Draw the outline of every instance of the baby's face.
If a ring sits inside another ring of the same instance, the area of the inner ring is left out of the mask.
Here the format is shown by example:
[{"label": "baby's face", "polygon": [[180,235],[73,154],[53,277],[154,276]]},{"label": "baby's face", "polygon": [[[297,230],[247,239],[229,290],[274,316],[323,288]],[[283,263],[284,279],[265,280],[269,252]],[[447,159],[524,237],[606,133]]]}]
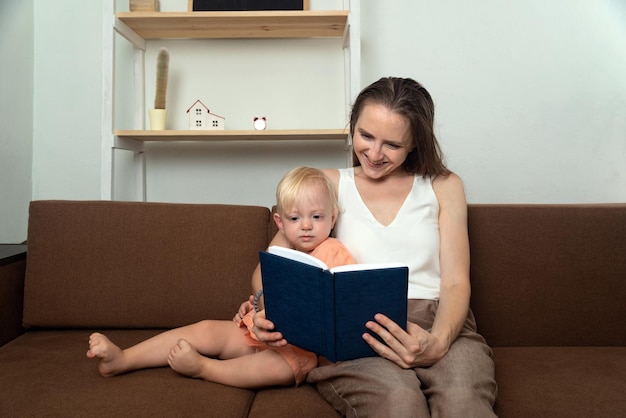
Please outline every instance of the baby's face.
[{"label": "baby's face", "polygon": [[322,185],[312,187],[299,198],[291,207],[285,208],[284,213],[280,214],[283,226],[283,232],[292,246],[297,250],[309,253],[325,240],[328,238],[335,222],[335,216],[333,212],[332,204],[327,191]]}]

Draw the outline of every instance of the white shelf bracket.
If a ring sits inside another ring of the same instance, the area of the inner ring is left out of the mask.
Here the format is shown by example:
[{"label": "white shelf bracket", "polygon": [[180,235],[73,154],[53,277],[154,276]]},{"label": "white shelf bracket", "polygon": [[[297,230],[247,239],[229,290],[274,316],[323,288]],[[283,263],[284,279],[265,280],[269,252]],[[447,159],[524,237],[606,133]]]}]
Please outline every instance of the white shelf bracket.
[{"label": "white shelf bracket", "polygon": [[[361,88],[361,55],[360,12],[360,0],[344,0],[344,8],[349,10],[348,20],[343,37],[344,59],[344,68],[346,119],[349,119],[350,114],[353,102],[356,98]],[[347,135],[345,147],[347,158],[346,164],[349,168],[353,165],[352,160],[352,137]]]},{"label": "white shelf bracket", "polygon": [[146,157],[145,152],[141,151],[134,154],[134,170],[135,188],[134,186],[136,200],[143,202],[146,202],[147,198],[146,188],[147,184],[146,179]]},{"label": "white shelf bracket", "polygon": [[145,129],[145,70],[145,51],[139,48],[135,48],[134,53],[134,69],[133,78],[134,82],[133,103],[133,121],[135,129]]},{"label": "white shelf bracket", "polygon": [[121,137],[116,136],[114,141],[113,148],[118,149],[136,152],[137,153],[144,152],[144,145],[142,141]]},{"label": "white shelf bracket", "polygon": [[[113,150],[121,150],[133,152],[133,160],[134,188],[135,200],[140,201],[146,201],[146,157],[144,149],[144,143],[141,141],[115,136],[114,141]],[[114,169],[115,163],[112,166],[112,179],[111,183],[113,189],[115,184],[114,173]],[[112,192],[114,198],[114,190]]]},{"label": "white shelf bracket", "polygon": [[108,1],[103,1],[103,27],[102,50],[102,96],[101,129],[101,179],[100,196],[102,200],[111,200],[113,195],[113,166],[114,162],[113,149],[113,116],[114,112],[113,107],[114,102],[113,97],[115,42],[115,34],[112,29],[114,12],[114,2]]},{"label": "white shelf bracket", "polygon": [[123,22],[117,18],[115,18],[115,23],[114,27],[117,33],[118,33],[134,45],[135,47],[145,51],[146,47],[146,40],[136,33],[136,32]]},{"label": "white shelf bracket", "polygon": [[360,11],[360,2],[355,0],[352,1],[348,0],[349,4],[348,28],[349,32],[349,47],[348,51],[349,59],[349,66],[350,76],[348,80],[350,92],[350,96],[347,103],[349,107],[356,98],[361,89],[361,50]]}]

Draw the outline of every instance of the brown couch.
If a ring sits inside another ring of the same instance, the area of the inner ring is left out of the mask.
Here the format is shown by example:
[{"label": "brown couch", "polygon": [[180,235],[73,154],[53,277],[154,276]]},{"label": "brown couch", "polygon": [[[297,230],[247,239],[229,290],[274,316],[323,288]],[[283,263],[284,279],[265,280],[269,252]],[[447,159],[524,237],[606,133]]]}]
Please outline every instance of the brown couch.
[{"label": "brown couch", "polygon": [[[208,318],[230,319],[250,292],[249,277],[275,229],[268,208],[244,206],[72,201],[38,201],[31,203],[23,307],[23,331],[0,347],[0,417],[54,416],[118,416],[319,417],[338,416],[311,386],[245,390],[183,377],[167,368],[140,371],[113,378],[99,377],[95,362],[85,358],[88,335],[94,330],[104,331],[123,346],[133,344],[161,330]],[[471,205],[468,212],[471,249],[472,306],[481,332],[493,348],[499,392],[495,408],[500,417],[626,417],[626,204],[610,205]],[[1,307],[2,329],[20,329],[15,322],[23,302],[16,297],[10,305]],[[16,283],[1,276],[0,291],[5,294],[10,283]],[[23,272],[12,273],[21,279]]]}]

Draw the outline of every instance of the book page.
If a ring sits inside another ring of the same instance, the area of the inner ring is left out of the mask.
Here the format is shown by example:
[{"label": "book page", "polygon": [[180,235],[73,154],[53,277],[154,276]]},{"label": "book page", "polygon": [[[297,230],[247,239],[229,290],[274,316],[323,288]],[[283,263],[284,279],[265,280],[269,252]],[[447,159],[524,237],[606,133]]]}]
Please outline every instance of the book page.
[{"label": "book page", "polygon": [[352,271],[356,271],[371,270],[392,268],[407,267],[405,264],[397,263],[373,263],[367,264],[355,264],[338,266],[329,270],[333,273]]},{"label": "book page", "polygon": [[296,250],[284,247],[276,246],[271,246],[267,249],[269,253],[280,256],[309,265],[321,268],[325,270],[329,270],[326,264],[320,260],[306,253]]}]

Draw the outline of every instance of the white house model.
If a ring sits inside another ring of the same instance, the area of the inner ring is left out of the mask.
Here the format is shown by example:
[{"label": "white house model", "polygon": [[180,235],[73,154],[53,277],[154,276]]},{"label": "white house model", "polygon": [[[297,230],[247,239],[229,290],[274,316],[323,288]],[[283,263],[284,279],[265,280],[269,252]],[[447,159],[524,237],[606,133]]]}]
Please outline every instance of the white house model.
[{"label": "white house model", "polygon": [[194,130],[224,130],[224,125],[225,117],[210,113],[209,109],[199,100],[196,100],[187,110],[189,118],[189,129]]}]

